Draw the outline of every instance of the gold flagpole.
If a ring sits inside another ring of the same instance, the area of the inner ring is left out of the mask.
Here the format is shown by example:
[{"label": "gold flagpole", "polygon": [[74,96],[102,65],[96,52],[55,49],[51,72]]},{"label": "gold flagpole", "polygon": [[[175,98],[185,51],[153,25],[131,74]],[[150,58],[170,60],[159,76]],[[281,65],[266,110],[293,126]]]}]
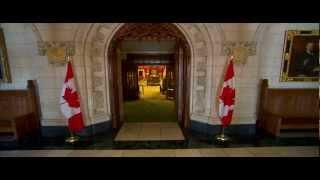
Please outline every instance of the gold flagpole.
[{"label": "gold flagpole", "polygon": [[[69,130],[70,136],[65,139],[65,142],[72,144],[80,140],[80,138],[74,134],[71,130]],[[70,62],[71,62],[70,57],[70,50],[71,49],[67,48],[66,53],[67,63]]]}]

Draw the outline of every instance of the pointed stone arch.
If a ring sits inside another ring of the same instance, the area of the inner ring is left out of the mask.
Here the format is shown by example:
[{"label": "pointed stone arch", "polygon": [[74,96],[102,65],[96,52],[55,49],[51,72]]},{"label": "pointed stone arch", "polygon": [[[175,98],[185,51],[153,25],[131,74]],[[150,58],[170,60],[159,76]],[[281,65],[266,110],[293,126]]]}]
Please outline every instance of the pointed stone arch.
[{"label": "pointed stone arch", "polygon": [[[92,124],[110,120],[110,104],[108,76],[108,48],[112,38],[119,28],[123,26],[123,23],[95,23],[91,24],[80,24],[74,36],[76,51],[75,63],[84,68],[84,81],[80,83],[82,88],[80,93],[84,102],[84,107],[86,114],[87,123]],[[219,24],[211,24],[210,26],[200,23],[195,24],[191,23],[173,23],[183,34],[186,38],[190,47],[191,55],[191,79],[190,116],[192,120],[204,121],[208,122],[212,113],[213,105],[211,99],[214,99],[215,91],[213,87],[215,78],[211,78],[214,70],[214,59],[220,55],[221,42],[225,39]]]}]

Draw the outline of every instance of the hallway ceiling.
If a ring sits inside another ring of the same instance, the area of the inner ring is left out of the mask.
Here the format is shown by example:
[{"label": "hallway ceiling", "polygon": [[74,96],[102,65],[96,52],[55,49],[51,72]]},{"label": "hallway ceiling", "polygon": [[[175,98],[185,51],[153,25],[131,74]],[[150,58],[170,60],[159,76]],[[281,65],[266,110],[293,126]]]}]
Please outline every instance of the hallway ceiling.
[{"label": "hallway ceiling", "polygon": [[174,53],[174,50],[176,42],[171,40],[163,41],[146,41],[130,40],[126,40],[122,42],[120,47],[121,51],[121,52],[128,53]]}]

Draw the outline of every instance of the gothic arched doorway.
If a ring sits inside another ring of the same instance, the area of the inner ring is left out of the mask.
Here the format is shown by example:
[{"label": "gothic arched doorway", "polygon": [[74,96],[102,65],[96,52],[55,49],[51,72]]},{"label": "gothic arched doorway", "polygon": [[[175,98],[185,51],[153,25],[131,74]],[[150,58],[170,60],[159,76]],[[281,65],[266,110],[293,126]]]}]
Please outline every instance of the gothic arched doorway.
[{"label": "gothic arched doorway", "polygon": [[[190,47],[183,33],[173,23],[128,23],[121,26],[114,35],[108,47],[108,54],[110,89],[110,97],[111,107],[112,125],[114,129],[119,129],[125,120],[124,115],[124,99],[136,99],[139,92],[138,85],[138,75],[137,64],[143,62],[148,64],[153,63],[165,64],[168,69],[168,73],[172,72],[173,81],[171,89],[166,92],[168,96],[172,96],[174,103],[176,118],[182,128],[188,127],[189,118],[190,84],[191,65],[190,61],[191,55]],[[123,44],[130,41],[134,48],[135,49],[143,47],[149,49],[153,47],[147,45],[156,43],[171,42],[171,47],[170,52],[162,53],[151,51],[147,53],[123,53]],[[126,64],[129,56],[132,59],[139,59],[136,61],[133,60],[131,64]],[[129,79],[127,74],[131,74]]]}]

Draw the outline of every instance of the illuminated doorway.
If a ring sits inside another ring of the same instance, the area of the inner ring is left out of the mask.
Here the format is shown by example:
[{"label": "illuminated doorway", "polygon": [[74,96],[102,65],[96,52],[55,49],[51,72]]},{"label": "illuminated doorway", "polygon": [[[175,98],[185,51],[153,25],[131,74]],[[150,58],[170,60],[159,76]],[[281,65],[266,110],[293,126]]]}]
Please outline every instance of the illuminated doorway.
[{"label": "illuminated doorway", "polygon": [[[139,101],[143,99],[161,99],[171,103],[171,108],[173,105],[173,113],[175,118],[166,118],[161,112],[151,113],[154,118],[147,118],[151,121],[157,122],[161,118],[159,121],[176,121],[182,127],[187,127],[189,121],[190,91],[190,57],[191,55],[189,46],[184,36],[174,24],[168,23],[128,23],[121,26],[111,40],[108,50],[110,86],[110,92],[112,123],[113,128],[118,129],[125,123],[130,120],[135,121],[141,121],[141,118],[130,119],[126,114],[130,114],[130,110],[141,113],[143,117],[148,117],[148,111],[144,111],[144,108],[137,108],[137,106],[126,108],[128,102]],[[166,78],[171,72],[171,86],[164,87],[165,81],[157,79],[160,73],[156,71],[150,72],[145,87],[154,93],[153,98],[149,98],[145,91],[143,95],[140,79],[143,78],[143,71],[138,70],[145,66],[161,68],[162,67],[166,69]],[[155,84],[160,83],[160,85]]]},{"label": "illuminated doorway", "polygon": [[[175,88],[174,79],[174,74],[170,69],[171,65],[137,65],[138,71],[138,95],[134,95],[126,90],[124,90],[124,116],[125,122],[177,122],[177,119],[175,111],[174,92]],[[124,88],[127,87],[130,80],[126,79],[129,80],[125,82]]]}]

